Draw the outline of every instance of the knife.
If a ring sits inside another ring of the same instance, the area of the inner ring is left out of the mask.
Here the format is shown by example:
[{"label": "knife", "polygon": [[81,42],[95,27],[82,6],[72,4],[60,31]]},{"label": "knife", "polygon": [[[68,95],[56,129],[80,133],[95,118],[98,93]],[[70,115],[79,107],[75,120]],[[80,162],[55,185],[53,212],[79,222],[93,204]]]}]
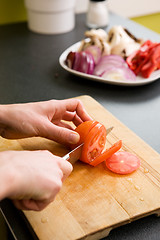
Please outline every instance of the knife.
[{"label": "knife", "polygon": [[[64,156],[63,157],[64,160],[68,160],[71,164],[74,164],[78,159],[79,161],[79,159],[81,155],[82,150],[84,143],[81,144],[77,147],[68,153]],[[109,127],[111,128],[106,129],[106,135],[108,135],[111,131],[113,128],[114,127]]]}]

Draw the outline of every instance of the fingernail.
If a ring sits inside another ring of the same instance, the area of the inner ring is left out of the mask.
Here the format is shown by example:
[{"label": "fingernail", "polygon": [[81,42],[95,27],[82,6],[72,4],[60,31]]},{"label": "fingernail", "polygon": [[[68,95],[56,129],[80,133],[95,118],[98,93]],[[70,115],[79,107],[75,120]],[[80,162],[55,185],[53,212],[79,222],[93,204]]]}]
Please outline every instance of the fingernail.
[{"label": "fingernail", "polygon": [[79,143],[77,142],[81,139],[80,138],[79,134],[75,133],[71,133],[69,137],[69,142],[70,144],[74,144]]}]

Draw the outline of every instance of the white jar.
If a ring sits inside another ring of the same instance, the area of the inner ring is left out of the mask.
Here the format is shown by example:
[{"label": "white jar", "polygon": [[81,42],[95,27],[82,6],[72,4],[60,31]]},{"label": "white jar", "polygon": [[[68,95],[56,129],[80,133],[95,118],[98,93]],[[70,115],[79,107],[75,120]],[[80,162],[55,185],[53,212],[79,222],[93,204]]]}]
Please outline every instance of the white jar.
[{"label": "white jar", "polygon": [[28,23],[29,29],[35,32],[43,34],[58,34],[68,32],[72,30],[75,26],[75,0],[25,0],[25,5],[27,9],[28,17]]},{"label": "white jar", "polygon": [[107,0],[90,0],[89,3],[88,10],[86,18],[86,23],[89,28],[103,28],[107,26],[109,22],[108,9],[107,4]]}]

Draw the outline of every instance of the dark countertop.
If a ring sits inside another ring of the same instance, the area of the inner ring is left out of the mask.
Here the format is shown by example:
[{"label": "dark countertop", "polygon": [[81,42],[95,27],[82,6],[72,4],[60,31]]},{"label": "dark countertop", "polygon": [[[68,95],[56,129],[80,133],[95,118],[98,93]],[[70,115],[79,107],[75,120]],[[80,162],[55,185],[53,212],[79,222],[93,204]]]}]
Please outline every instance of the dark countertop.
[{"label": "dark countertop", "polygon": [[[58,59],[62,52],[71,45],[81,40],[84,36],[84,31],[86,30],[84,13],[76,16],[76,28],[69,33],[57,35],[40,35],[29,31],[26,23],[22,23],[0,26],[0,103],[3,104],[25,102],[46,100],[54,98],[61,99],[84,95],[89,95],[96,99],[101,104],[147,143],[158,152],[160,152],[160,136],[159,132],[160,114],[160,81],[156,81],[150,84],[142,86],[131,87],[110,85],[81,78],[70,74],[60,67]],[[160,221],[158,217],[154,216],[150,216],[111,231],[110,235],[105,239],[110,240],[132,240],[144,240],[160,240]],[[10,201],[6,200],[1,202],[1,207],[4,215],[13,232],[16,239],[21,240],[34,239],[35,237],[30,226],[18,210],[14,208]],[[125,27],[138,37],[155,41],[160,41],[160,36],[152,31],[136,23],[113,14],[110,14],[110,25],[121,25]]]}]

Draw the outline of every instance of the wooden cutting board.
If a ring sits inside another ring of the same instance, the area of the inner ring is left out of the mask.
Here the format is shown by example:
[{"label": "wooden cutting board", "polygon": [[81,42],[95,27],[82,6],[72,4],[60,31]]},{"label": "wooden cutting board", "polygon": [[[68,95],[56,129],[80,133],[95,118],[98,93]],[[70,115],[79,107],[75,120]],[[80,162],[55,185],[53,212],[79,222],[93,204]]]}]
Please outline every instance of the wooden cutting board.
[{"label": "wooden cutting board", "polygon": [[[159,215],[160,211],[160,155],[156,152],[142,140],[92,98],[88,96],[79,97],[83,102],[87,110],[93,118],[99,121],[107,127],[114,126],[113,130],[108,136],[108,147],[121,138],[123,142],[123,150],[136,154],[141,160],[141,165],[139,170],[129,175],[125,176],[114,174],[106,169],[103,164],[95,168],[78,161],[74,166],[73,172],[65,182],[60,192],[57,196],[54,202],[50,204],[47,208],[40,212],[24,211],[24,213],[34,230],[40,240],[74,240],[78,239],[97,240],[108,235],[112,229],[125,224],[154,213]],[[0,150],[12,149],[21,150],[27,150],[47,149],[56,155],[63,156],[68,150],[52,141],[41,138],[30,138],[17,141],[7,140],[1,138]]]}]

